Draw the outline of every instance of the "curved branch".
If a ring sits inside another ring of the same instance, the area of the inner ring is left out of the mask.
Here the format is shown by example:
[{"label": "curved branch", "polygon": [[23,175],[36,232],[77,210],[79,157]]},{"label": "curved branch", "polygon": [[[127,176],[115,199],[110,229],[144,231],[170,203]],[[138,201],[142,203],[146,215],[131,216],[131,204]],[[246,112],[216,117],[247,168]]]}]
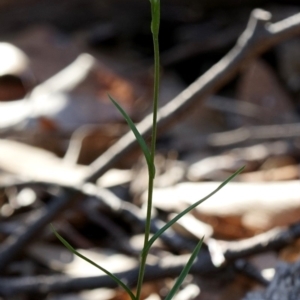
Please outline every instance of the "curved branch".
[{"label": "curved branch", "polygon": [[[175,122],[194,106],[199,104],[199,101],[214,93],[232,79],[245,64],[255,57],[266,51],[273,46],[300,33],[300,13],[273,24],[269,23],[271,17],[271,13],[256,8],[251,15],[247,27],[232,50],[226,55],[222,59],[176,97],[158,111],[158,129],[161,130],[172,123]],[[108,170],[129,151],[135,146],[136,141],[131,132],[125,135],[90,165],[91,170],[83,181],[94,181]],[[147,115],[137,126],[138,130],[144,137],[150,134],[152,123],[152,115]]]}]

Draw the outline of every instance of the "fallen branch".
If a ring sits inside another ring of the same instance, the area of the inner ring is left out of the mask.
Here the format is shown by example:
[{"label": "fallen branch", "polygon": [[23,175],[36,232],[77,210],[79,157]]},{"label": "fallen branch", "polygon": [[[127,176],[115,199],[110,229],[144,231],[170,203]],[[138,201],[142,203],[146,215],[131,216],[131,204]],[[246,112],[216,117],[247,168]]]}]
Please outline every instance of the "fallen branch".
[{"label": "fallen branch", "polygon": [[[157,125],[160,130],[174,122],[178,122],[178,118],[187,113],[193,106],[198,105],[200,101],[214,93],[232,79],[238,72],[242,68],[253,59],[273,46],[296,35],[300,34],[300,13],[273,24],[270,23],[271,13],[256,8],[252,13],[246,29],[238,40],[234,48],[222,59],[176,97],[158,111],[158,120]],[[84,181],[94,181],[108,170],[128,152],[136,145],[136,141],[131,132],[129,132],[116,143],[112,146],[90,165],[91,170]],[[152,123],[152,115],[148,115],[136,126],[144,137],[150,134]]]},{"label": "fallen branch", "polygon": [[[49,276],[34,276],[22,278],[8,278],[4,277],[0,278],[0,295],[7,296],[11,296],[23,293],[33,293],[37,294],[41,293],[77,291],[103,287],[114,288],[118,286],[110,277],[104,275],[89,277],[71,278],[67,276],[59,275],[51,275]],[[238,242],[225,242],[221,245],[224,252],[220,252],[225,258],[227,262],[229,262],[252,255],[269,251],[278,250],[291,243],[300,237],[300,222],[288,228],[273,230],[259,236]],[[145,277],[145,281],[151,281],[169,277],[173,278],[178,276],[190,255],[182,255],[180,256],[169,256],[158,260],[157,263],[147,266]],[[210,252],[202,250],[199,255],[192,268],[190,273],[196,275],[204,275],[221,270],[212,264]],[[138,267],[128,271],[120,272],[115,274],[131,287],[135,287],[138,271]]]},{"label": "fallen branch", "polygon": [[286,246],[292,243],[300,237],[300,223],[296,223],[285,229],[279,228],[275,228],[270,230],[266,232],[250,238],[244,240],[232,242],[225,242],[222,248],[223,248],[224,257],[226,258],[226,261],[231,261],[243,257],[243,258],[268,251],[272,251],[281,249]]},{"label": "fallen branch", "polygon": [[[21,278],[0,278],[0,295],[6,296],[10,296],[27,293],[34,294],[41,294],[53,292],[61,292],[78,291],[86,289],[90,289],[104,287],[115,288],[119,285],[107,275],[88,277],[71,278],[63,275],[51,275],[49,276],[36,276]],[[158,262],[152,265],[148,265],[146,269],[145,282],[169,277],[173,278],[179,275],[186,263],[190,255],[183,255],[181,256],[169,256],[158,260]],[[190,273],[202,275],[208,272],[206,271],[212,272],[218,270],[212,265],[207,250],[205,253],[203,250],[201,256],[199,256],[192,268]],[[135,286],[138,273],[138,267],[137,267],[128,271],[120,272],[114,274],[119,278],[125,282],[131,287]]]},{"label": "fallen branch", "polygon": [[20,227],[18,231],[11,235],[1,244],[0,253],[0,272],[3,272],[5,267],[21,252],[25,249],[25,248],[32,240],[36,239],[37,235],[61,212],[68,208],[77,197],[74,192],[72,193],[63,191],[61,195],[57,197],[53,197],[52,202],[49,206],[46,206],[36,211],[32,214],[30,219],[25,226]]},{"label": "fallen branch", "polygon": [[210,134],[207,138],[207,143],[212,146],[227,146],[247,141],[260,140],[290,138],[300,137],[300,123],[294,123],[292,124],[268,125],[262,126],[258,126],[244,127],[229,131],[226,132]]},{"label": "fallen branch", "polygon": [[[0,273],[4,271],[6,266],[21,252],[25,249],[25,248],[43,229],[47,225],[67,208],[71,206],[80,197],[92,197],[97,199],[99,205],[113,213],[121,216],[126,221],[134,225],[133,227],[139,227],[143,231],[145,224],[145,219],[144,215],[138,207],[128,202],[123,201],[108,190],[101,189],[92,184],[84,185],[80,187],[72,188],[62,182],[60,187],[63,188],[61,195],[53,198],[51,204],[40,209],[32,213],[31,217],[26,226],[22,226],[19,230],[7,238],[2,244],[0,250]],[[193,250],[196,243],[180,236],[170,229],[161,236],[162,240],[172,249],[177,250]],[[10,182],[10,186],[17,186],[21,187],[28,186],[57,186],[56,182],[46,182],[42,181],[38,182],[32,181],[26,182]],[[151,232],[153,233],[159,230],[164,224],[161,220],[153,219],[151,226]]]}]

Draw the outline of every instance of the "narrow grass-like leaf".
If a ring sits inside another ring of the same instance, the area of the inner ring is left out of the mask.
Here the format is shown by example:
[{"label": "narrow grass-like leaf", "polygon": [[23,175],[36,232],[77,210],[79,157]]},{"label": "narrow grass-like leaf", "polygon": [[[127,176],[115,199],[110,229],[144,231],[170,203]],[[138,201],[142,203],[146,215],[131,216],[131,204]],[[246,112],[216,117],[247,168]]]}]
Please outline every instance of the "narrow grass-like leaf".
[{"label": "narrow grass-like leaf", "polygon": [[183,216],[199,205],[203,202],[208,199],[215,194],[221,189],[235,177],[240,173],[243,171],[244,167],[242,167],[222,183],[212,192],[210,194],[199,200],[187,208],[176,216],[165,225],[153,235],[151,239],[148,241],[147,246],[143,249],[143,253],[148,253],[149,250],[152,245],[159,236],[176,222]]},{"label": "narrow grass-like leaf", "polygon": [[136,300],[136,298],[128,286],[124,283],[118,278],[114,275],[104,268],[100,266],[88,258],[78,252],[61,236],[55,229],[52,224],[50,225],[52,230],[56,236],[68,250],[76,255],[89,263],[102,271],[106,274],[120,286],[127,292],[131,299],[132,300]]},{"label": "narrow grass-like leaf", "polygon": [[169,300],[173,299],[174,296],[180,287],[182,283],[188,274],[191,268],[194,261],[198,254],[203,243],[204,236],[198,243],[190,257],[187,263],[180,274],[172,288],[166,297],[165,300]]},{"label": "narrow grass-like leaf", "polygon": [[144,139],[139,132],[131,119],[121,106],[108,94],[108,96],[112,102],[116,107],[122,115],[128,124],[131,130],[135,136],[141,148],[146,160],[148,167],[149,173],[154,179],[155,172],[155,168],[153,163],[152,162],[151,155],[148,147]]}]

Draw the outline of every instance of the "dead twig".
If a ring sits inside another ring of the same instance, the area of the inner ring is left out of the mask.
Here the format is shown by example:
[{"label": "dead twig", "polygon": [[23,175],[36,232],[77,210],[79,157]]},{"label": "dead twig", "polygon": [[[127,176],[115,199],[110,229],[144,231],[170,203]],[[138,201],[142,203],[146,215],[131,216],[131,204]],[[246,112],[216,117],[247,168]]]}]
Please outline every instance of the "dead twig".
[{"label": "dead twig", "polygon": [[52,203],[48,206],[46,206],[39,210],[34,212],[28,222],[25,226],[20,227],[18,231],[11,235],[1,244],[0,253],[0,272],[4,271],[6,266],[20,253],[24,250],[27,245],[33,240],[36,239],[37,235],[55,218],[68,207],[72,204],[71,203],[77,199],[77,195],[73,192],[68,191],[62,191],[61,195],[56,197],[52,197]]},{"label": "dead twig", "polygon": [[[11,296],[24,293],[37,294],[53,292],[62,292],[77,291],[102,287],[116,288],[118,286],[116,282],[106,275],[95,276],[91,277],[85,277],[71,278],[67,276],[57,275],[52,275],[50,276],[36,276],[21,278],[0,278],[0,295],[7,296]],[[182,255],[180,256],[170,256],[160,259],[154,264],[148,265],[146,269],[145,282],[169,277],[173,278],[179,275],[187,261],[190,255]],[[212,265],[207,251],[202,251],[192,268],[190,273],[199,275],[218,270]],[[136,283],[138,272],[138,266],[128,271],[120,272],[114,274],[119,278],[125,282],[131,287],[134,287]]]},{"label": "dead twig", "polygon": [[[118,285],[109,277],[104,275],[93,277],[70,278],[65,276],[50,275],[52,276],[37,276],[22,278],[8,278],[4,277],[0,278],[0,295],[9,296],[25,293],[37,293],[60,292],[77,291],[85,289],[104,287],[114,288]],[[291,243],[300,237],[300,223],[296,223],[288,228],[272,230],[266,233],[238,242],[225,242],[220,248],[227,262],[240,260],[247,267],[245,268],[237,263],[236,267],[239,271],[243,268],[243,273],[254,278],[264,285],[268,282],[258,276],[255,270],[249,270],[249,265],[243,259],[248,256],[269,251],[278,250]],[[183,255],[179,256],[169,256],[158,260],[157,263],[147,267],[145,281],[155,280],[167,277],[175,277],[179,275],[189,256],[190,255]],[[211,256],[209,252],[203,249],[199,254],[191,270],[191,274],[198,275],[203,275],[219,271],[221,269],[216,267],[212,264]],[[128,271],[122,272],[115,274],[121,279],[128,283],[129,286],[134,287],[136,283],[138,268],[135,268]]]},{"label": "dead twig", "polygon": [[296,223],[287,228],[275,228],[266,232],[250,238],[244,240],[232,242],[225,242],[222,247],[224,255],[226,261],[231,261],[243,257],[243,258],[247,257],[264,252],[274,250],[278,250],[290,244],[300,237],[300,223]]},{"label": "dead twig", "polygon": [[289,138],[300,137],[300,123],[294,123],[292,124],[268,125],[262,126],[258,126],[244,127],[229,131],[220,133],[216,133],[212,134],[207,137],[207,143],[212,146],[227,146],[243,142],[256,140],[260,140]]},{"label": "dead twig", "polygon": [[[67,208],[71,206],[80,197],[92,197],[97,200],[98,204],[107,210],[122,217],[126,221],[132,224],[134,228],[139,228],[143,231],[145,224],[145,216],[137,206],[128,202],[122,200],[109,191],[104,189],[99,188],[92,184],[86,184],[80,187],[76,187],[72,188],[62,183],[61,188],[62,188],[61,195],[56,197],[54,196],[50,205],[32,213],[32,215],[26,226],[22,226],[19,230],[6,239],[2,244],[0,250],[0,273],[4,271],[6,266],[20,253],[25,249],[25,248],[43,229],[47,225],[55,218]],[[164,233],[161,238],[171,249],[180,250],[193,250],[195,246],[194,242],[180,236],[170,229],[169,231]],[[30,181],[28,182],[9,182],[13,186],[58,186],[50,182],[38,182]],[[151,225],[151,232],[156,232],[165,224],[161,221],[154,219]]]},{"label": "dead twig", "polygon": [[[234,48],[222,59],[176,97],[158,111],[158,121],[157,123],[159,130],[174,122],[178,122],[178,118],[187,113],[193,106],[198,105],[201,100],[214,93],[232,79],[238,72],[242,68],[251,60],[275,45],[300,33],[300,13],[276,23],[270,23],[271,13],[256,8],[252,13],[246,29],[238,40]],[[84,180],[87,181],[94,181],[108,170],[129,151],[136,145],[136,141],[131,132],[128,132],[116,143],[105,152],[90,165],[91,170]],[[149,136],[152,125],[152,115],[148,115],[136,126],[143,136]]]}]

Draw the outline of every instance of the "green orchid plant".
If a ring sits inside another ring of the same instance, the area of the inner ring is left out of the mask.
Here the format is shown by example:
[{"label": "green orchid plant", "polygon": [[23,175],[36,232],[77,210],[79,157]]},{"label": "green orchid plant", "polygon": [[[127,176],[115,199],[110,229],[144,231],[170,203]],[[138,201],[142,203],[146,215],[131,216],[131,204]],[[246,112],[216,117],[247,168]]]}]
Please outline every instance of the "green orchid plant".
[{"label": "green orchid plant", "polygon": [[[108,95],[110,99],[122,115],[128,124],[140,147],[146,160],[148,169],[148,194],[147,205],[146,222],[144,234],[144,244],[140,255],[139,274],[137,280],[136,292],[134,293],[128,285],[107,270],[81,254],[77,251],[52,227],[53,232],[62,243],[73,253],[102,271],[106,274],[127,292],[131,300],[141,300],[141,295],[146,266],[147,257],[150,249],[153,244],[161,235],[165,231],[182,217],[204,201],[214,195],[243,170],[243,168],[240,169],[227,179],[220,186],[205,197],[196,202],[180,213],[176,216],[150,238],[151,217],[153,193],[155,173],[155,166],[154,162],[156,145],[157,127],[157,118],[159,91],[159,83],[160,79],[159,70],[160,66],[159,43],[160,11],[160,0],[150,0],[152,21],[151,22],[151,30],[153,39],[154,53],[154,65],[153,116],[152,135],[150,149],[133,122],[129,116],[112,96]],[[201,248],[203,241],[203,237],[197,244],[188,261],[164,300],[171,300],[177,292],[188,273]]]}]

